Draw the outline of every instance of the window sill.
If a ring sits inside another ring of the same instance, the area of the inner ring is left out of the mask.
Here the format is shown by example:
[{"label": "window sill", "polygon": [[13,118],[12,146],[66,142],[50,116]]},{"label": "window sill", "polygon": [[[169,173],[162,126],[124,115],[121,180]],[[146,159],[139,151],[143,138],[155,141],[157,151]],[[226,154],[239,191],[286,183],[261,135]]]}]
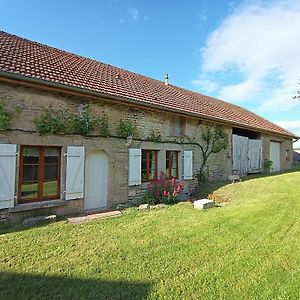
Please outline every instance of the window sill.
[{"label": "window sill", "polygon": [[9,209],[9,212],[16,212],[32,210],[39,209],[55,207],[68,205],[67,204],[67,201],[61,200],[48,200],[50,201],[32,202],[33,203],[18,204],[18,205],[14,207]]}]

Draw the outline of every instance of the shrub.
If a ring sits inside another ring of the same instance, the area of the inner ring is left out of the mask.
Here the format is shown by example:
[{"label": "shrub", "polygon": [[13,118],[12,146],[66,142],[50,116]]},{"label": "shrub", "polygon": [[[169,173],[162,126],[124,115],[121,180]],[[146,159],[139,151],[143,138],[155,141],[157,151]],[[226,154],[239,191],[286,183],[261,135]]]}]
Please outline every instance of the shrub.
[{"label": "shrub", "polygon": [[177,182],[175,178],[173,177],[167,177],[162,171],[157,179],[155,179],[151,180],[148,185],[147,190],[144,195],[144,201],[150,204],[157,204],[161,203],[170,204],[176,203],[178,196],[180,192],[183,188],[183,183],[181,182]]},{"label": "shrub", "polygon": [[270,173],[270,170],[273,164],[273,161],[268,159],[265,159],[264,164],[264,172],[266,173]]}]

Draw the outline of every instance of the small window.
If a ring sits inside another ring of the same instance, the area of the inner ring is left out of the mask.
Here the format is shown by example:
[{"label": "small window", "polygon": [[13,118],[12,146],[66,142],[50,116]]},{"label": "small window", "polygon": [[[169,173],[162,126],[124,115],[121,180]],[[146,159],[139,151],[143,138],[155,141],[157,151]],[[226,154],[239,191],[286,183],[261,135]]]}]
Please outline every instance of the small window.
[{"label": "small window", "polygon": [[30,202],[53,199],[57,199],[59,197],[60,183],[60,155],[61,149],[58,147],[46,147],[25,146],[21,147],[20,164],[19,196],[19,202],[22,203]]},{"label": "small window", "polygon": [[184,134],[185,118],[180,116],[172,116],[170,120],[170,136],[183,136]]},{"label": "small window", "polygon": [[290,153],[288,149],[286,151],[286,161],[290,161]]},{"label": "small window", "polygon": [[142,166],[141,171],[142,177],[142,181],[148,181],[152,179],[157,178],[158,171],[158,151],[156,150],[142,150]]},{"label": "small window", "polygon": [[178,151],[166,151],[166,172],[167,176],[172,176],[176,178],[178,178]]}]

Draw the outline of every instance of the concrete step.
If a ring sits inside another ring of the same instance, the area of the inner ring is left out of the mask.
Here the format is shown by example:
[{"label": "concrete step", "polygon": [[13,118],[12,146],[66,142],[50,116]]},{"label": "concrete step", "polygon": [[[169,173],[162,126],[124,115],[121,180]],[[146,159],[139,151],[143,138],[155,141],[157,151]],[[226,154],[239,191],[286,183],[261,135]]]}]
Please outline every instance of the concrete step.
[{"label": "concrete step", "polygon": [[105,219],[120,216],[122,215],[121,211],[115,210],[114,211],[110,211],[98,213],[86,215],[87,216],[82,216],[70,218],[67,219],[69,223],[74,224],[78,224],[86,222],[97,219]]}]

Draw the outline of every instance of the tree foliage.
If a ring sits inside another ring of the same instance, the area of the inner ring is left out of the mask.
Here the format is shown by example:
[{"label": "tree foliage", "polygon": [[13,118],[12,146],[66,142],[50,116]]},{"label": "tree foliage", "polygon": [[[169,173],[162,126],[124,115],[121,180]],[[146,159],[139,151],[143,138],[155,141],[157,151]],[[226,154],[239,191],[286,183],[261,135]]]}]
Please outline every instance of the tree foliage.
[{"label": "tree foliage", "polygon": [[[297,93],[297,95],[293,96],[293,99],[300,99],[300,90],[298,90]],[[299,83],[300,85],[300,82]]]},{"label": "tree foliage", "polygon": [[223,127],[219,125],[208,126],[201,134],[201,140],[199,146],[201,150],[202,158],[202,162],[197,174],[198,182],[199,183],[206,181],[208,178],[208,174],[206,174],[205,169],[208,159],[211,155],[219,152],[227,148],[228,144],[228,135],[225,131]]}]

